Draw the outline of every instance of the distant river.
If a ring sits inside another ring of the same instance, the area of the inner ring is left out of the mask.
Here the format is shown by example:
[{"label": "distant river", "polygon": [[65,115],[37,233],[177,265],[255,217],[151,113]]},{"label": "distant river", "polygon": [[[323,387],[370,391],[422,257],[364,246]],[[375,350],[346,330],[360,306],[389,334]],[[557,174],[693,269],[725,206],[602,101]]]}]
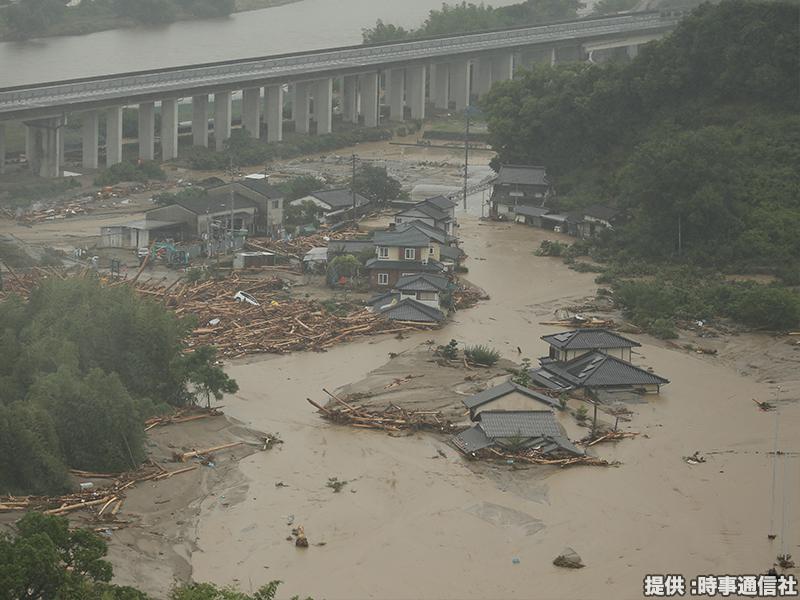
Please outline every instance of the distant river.
[{"label": "distant river", "polygon": [[[443,0],[302,0],[288,5],[234,14],[230,18],[179,22],[156,28],[138,28],[111,30],[81,36],[53,37],[21,42],[0,42],[0,87],[223,60],[253,57],[361,43],[361,28],[372,27],[377,19],[409,27],[419,26],[432,8],[439,8]],[[492,0],[493,7],[512,4],[520,0]]]}]

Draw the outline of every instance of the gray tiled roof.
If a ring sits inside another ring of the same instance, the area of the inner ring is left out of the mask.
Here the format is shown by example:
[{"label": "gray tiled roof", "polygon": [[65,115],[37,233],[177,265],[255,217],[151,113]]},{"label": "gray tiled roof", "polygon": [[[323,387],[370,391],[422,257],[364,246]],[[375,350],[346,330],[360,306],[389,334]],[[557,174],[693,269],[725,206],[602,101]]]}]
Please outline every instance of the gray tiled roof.
[{"label": "gray tiled roof", "polygon": [[451,441],[459,450],[467,454],[471,453],[490,446],[494,444],[493,440],[489,439],[478,424],[452,437]]},{"label": "gray tiled roof", "polygon": [[368,270],[378,269],[393,270],[401,270],[406,272],[415,273],[419,272],[440,273],[444,271],[444,265],[438,261],[430,260],[425,264],[420,261],[402,260],[382,260],[377,258],[373,258],[366,261],[365,268]]},{"label": "gray tiled roof", "polygon": [[[313,192],[310,195],[331,206],[333,210],[352,207],[353,199],[351,190],[346,188],[323,190]],[[369,200],[356,192],[355,197],[357,206],[369,204]]]},{"label": "gray tiled roof", "polygon": [[558,406],[557,401],[545,395],[515,383],[509,380],[499,385],[487,389],[477,394],[468,397],[462,400],[466,408],[470,409],[475,408],[515,391],[526,395],[550,406]]},{"label": "gray tiled roof", "polygon": [[369,249],[374,251],[375,245],[373,241],[369,239],[359,240],[352,239],[354,240],[330,240],[328,243],[328,255],[331,256],[337,254],[347,253],[348,254],[358,254],[363,251]]},{"label": "gray tiled roof", "polygon": [[640,347],[639,343],[612,332],[605,329],[596,329],[578,329],[561,333],[542,336],[542,339],[552,346],[560,349],[569,350],[621,348]]},{"label": "gray tiled roof", "polygon": [[502,165],[496,181],[497,184],[524,185],[532,185],[547,186],[549,183],[547,179],[546,171],[545,167],[541,166],[507,165]]},{"label": "gray tiled roof", "polygon": [[547,362],[542,364],[542,368],[535,371],[537,381],[549,374],[561,383],[567,383],[576,387],[609,387],[624,386],[657,385],[669,383],[666,379],[622,360],[605,354],[601,352],[592,352],[580,356],[566,363],[560,362]]},{"label": "gray tiled roof", "polygon": [[437,221],[449,219],[449,215],[433,205],[427,204],[423,201],[406,210],[399,213],[395,216],[418,216],[419,213],[425,217],[431,218]]},{"label": "gray tiled roof", "polygon": [[400,297],[399,293],[391,291],[387,291],[376,295],[367,300],[366,304],[370,306],[374,306],[378,305],[383,306],[391,303],[394,301],[399,301]]},{"label": "gray tiled roof", "polygon": [[446,277],[425,273],[419,273],[414,275],[402,276],[400,277],[394,287],[399,290],[404,291],[441,291],[447,289],[449,283]]},{"label": "gray tiled roof", "polygon": [[431,239],[441,244],[445,244],[458,239],[453,236],[446,234],[443,230],[438,229],[419,220],[409,221],[410,222],[399,223],[395,225],[395,231],[405,231],[409,229],[415,229],[427,235]]},{"label": "gray tiled roof", "polygon": [[432,205],[438,209],[442,211],[448,211],[453,207],[457,206],[458,202],[452,199],[442,195],[438,195],[424,200],[425,203]]},{"label": "gray tiled roof", "polygon": [[270,199],[278,199],[284,197],[284,193],[276,186],[271,185],[263,180],[257,180],[244,178],[236,182]]},{"label": "gray tiled roof", "polygon": [[540,207],[524,205],[516,205],[514,209],[515,214],[519,215],[535,217],[540,217],[548,213],[550,209],[544,207]]},{"label": "gray tiled roof", "polygon": [[440,257],[443,259],[449,259],[453,261],[457,261],[463,258],[466,254],[460,248],[453,246],[441,246],[439,250],[440,252]]},{"label": "gray tiled roof", "polygon": [[[223,195],[216,197],[209,195],[190,198],[179,198],[174,203],[197,215],[214,214],[231,210],[231,203],[229,195]],[[258,206],[255,202],[239,194],[235,194],[234,203],[234,211],[256,208]]]},{"label": "gray tiled roof", "polygon": [[380,311],[387,317],[394,320],[423,322],[432,323],[437,323],[444,320],[445,315],[439,310],[413,299],[407,298]]},{"label": "gray tiled roof", "polygon": [[592,205],[582,211],[584,215],[604,220],[609,222],[615,218],[618,214],[617,210],[611,207],[600,205]]},{"label": "gray tiled roof", "polygon": [[405,247],[427,247],[430,243],[430,236],[416,228],[408,228],[403,230],[391,231],[376,231],[373,236],[374,243],[378,246]]},{"label": "gray tiled roof", "polygon": [[484,411],[478,415],[481,427],[489,438],[506,438],[518,436],[523,437],[556,437],[564,435],[551,410],[538,410],[536,411]]}]

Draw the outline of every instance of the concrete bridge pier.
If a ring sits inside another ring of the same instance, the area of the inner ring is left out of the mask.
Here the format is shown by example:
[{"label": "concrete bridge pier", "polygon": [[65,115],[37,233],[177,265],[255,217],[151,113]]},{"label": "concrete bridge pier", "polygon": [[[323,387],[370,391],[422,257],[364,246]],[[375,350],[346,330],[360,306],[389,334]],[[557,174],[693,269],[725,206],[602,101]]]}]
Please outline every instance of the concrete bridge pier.
[{"label": "concrete bridge pier", "polygon": [[224,142],[230,138],[231,134],[231,92],[217,92],[214,96],[214,127],[215,149],[221,152],[224,148]]},{"label": "concrete bridge pier", "polygon": [[122,137],[123,109],[122,105],[117,107],[112,107],[106,110],[106,167],[122,162]]},{"label": "concrete bridge pier", "polygon": [[360,104],[364,119],[364,127],[378,127],[378,102],[379,74],[375,72],[365,74],[360,76],[360,92],[361,100]]},{"label": "concrete bridge pier", "polygon": [[60,139],[64,120],[60,118],[47,118],[26,122],[26,150],[29,167],[34,174],[43,177],[61,177],[60,152]]},{"label": "concrete bridge pier", "polygon": [[513,77],[515,65],[514,64],[514,53],[509,53],[504,55],[499,55],[492,58],[491,66],[492,78],[492,82],[504,81],[512,79]]},{"label": "concrete bridge pier", "polygon": [[309,134],[309,129],[310,114],[309,105],[309,82],[297,82],[294,87],[293,117],[295,122],[295,129],[297,133]]},{"label": "concrete bridge pier", "polygon": [[431,82],[433,101],[435,108],[445,110],[449,108],[449,77],[450,71],[448,63],[436,63],[432,66],[431,77]]},{"label": "concrete bridge pier", "polygon": [[2,124],[0,124],[0,174],[3,174],[5,171],[6,147],[5,138],[5,126]]},{"label": "concrete bridge pier", "polygon": [[316,82],[314,97],[314,103],[315,117],[317,124],[317,135],[332,133],[332,86],[333,82],[332,78],[326,78]]},{"label": "concrete bridge pier", "polygon": [[392,69],[388,71],[387,80],[387,92],[389,96],[389,120],[404,121],[404,115],[405,77],[404,69]]},{"label": "concrete bridge pier", "polygon": [[462,60],[462,61],[451,63],[451,97],[454,101],[456,111],[463,111],[470,105],[471,80],[471,66],[469,60]]},{"label": "concrete bridge pier", "polygon": [[411,119],[425,119],[426,90],[426,69],[425,65],[416,65],[406,69],[407,89],[407,98],[411,113]]},{"label": "concrete bridge pier", "polygon": [[266,87],[264,92],[265,100],[265,114],[267,129],[267,142],[273,142],[282,141],[283,133],[283,89],[281,85],[272,85]]},{"label": "concrete bridge pier", "polygon": [[167,99],[161,101],[161,146],[162,160],[166,161],[175,159],[178,155],[178,103],[177,99]]},{"label": "concrete bridge pier", "polygon": [[242,125],[249,135],[257,140],[260,136],[260,124],[261,118],[260,116],[261,92],[260,88],[243,89],[242,102]]},{"label": "concrete bridge pier", "polygon": [[99,120],[97,111],[91,111],[81,115],[82,119],[82,167],[88,169],[98,169],[98,150]]},{"label": "concrete bridge pier", "polygon": [[348,75],[343,77],[341,99],[342,97],[342,111],[344,122],[358,123],[358,75]]},{"label": "concrete bridge pier", "polygon": [[197,146],[208,147],[208,95],[192,96],[192,126],[193,145]]},{"label": "concrete bridge pier", "polygon": [[479,98],[484,96],[490,89],[493,82],[493,74],[492,70],[493,66],[493,58],[488,55],[479,57],[477,63],[476,86],[476,92]]},{"label": "concrete bridge pier", "polygon": [[139,158],[143,160],[153,160],[155,155],[154,150],[155,114],[155,107],[154,102],[145,102],[139,104],[138,113],[138,134]]}]

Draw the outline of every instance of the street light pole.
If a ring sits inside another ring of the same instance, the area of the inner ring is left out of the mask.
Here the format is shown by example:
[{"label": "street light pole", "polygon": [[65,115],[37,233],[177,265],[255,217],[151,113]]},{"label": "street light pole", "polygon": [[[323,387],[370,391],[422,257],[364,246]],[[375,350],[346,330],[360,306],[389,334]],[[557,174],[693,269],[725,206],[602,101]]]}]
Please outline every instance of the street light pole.
[{"label": "street light pole", "polygon": [[468,141],[470,120],[469,119],[469,106],[465,110],[465,116],[466,120],[464,142],[464,158],[465,162],[464,166],[463,187],[463,209],[466,213],[467,207],[467,185],[468,163]]}]

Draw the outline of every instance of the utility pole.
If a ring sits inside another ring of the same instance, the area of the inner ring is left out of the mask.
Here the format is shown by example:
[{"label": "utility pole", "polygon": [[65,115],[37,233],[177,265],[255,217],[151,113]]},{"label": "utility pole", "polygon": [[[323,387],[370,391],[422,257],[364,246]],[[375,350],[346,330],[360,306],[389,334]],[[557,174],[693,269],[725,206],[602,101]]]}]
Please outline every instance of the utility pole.
[{"label": "utility pole", "polygon": [[468,165],[468,150],[469,128],[470,123],[469,116],[469,106],[465,110],[466,125],[465,123],[464,149],[465,157],[463,185],[463,209],[466,213],[467,207],[467,187]]},{"label": "utility pole", "polygon": [[680,213],[678,215],[677,231],[678,253],[679,257],[682,253],[682,217]]},{"label": "utility pole", "polygon": [[357,157],[354,152],[352,155],[352,165],[351,188],[352,206],[353,218],[354,224],[357,217],[356,194],[355,188],[356,170],[356,163]]}]

